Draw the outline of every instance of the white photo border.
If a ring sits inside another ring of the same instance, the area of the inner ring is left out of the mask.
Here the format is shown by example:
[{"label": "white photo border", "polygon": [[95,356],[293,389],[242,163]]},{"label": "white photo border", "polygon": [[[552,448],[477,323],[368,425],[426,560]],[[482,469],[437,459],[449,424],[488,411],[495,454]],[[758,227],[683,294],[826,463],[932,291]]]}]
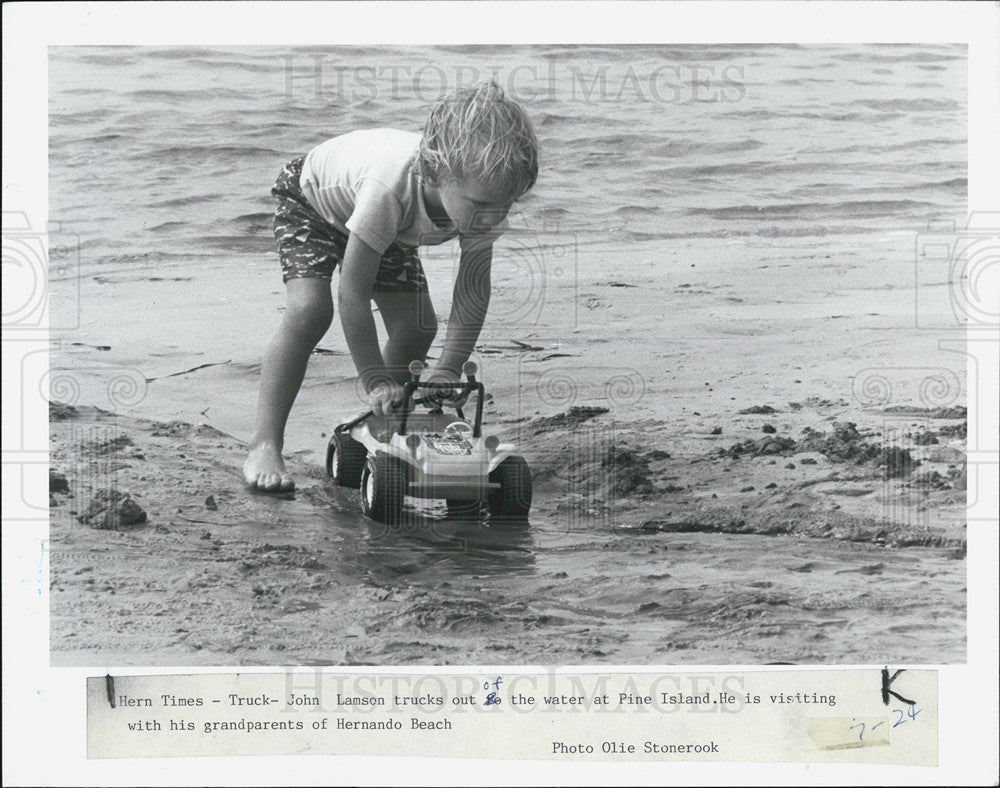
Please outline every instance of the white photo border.
[{"label": "white photo border", "polygon": [[[1000,108],[1000,12],[996,3],[880,2],[536,2],[304,2],[20,3],[3,5],[3,197],[5,208],[24,211],[44,226],[48,216],[47,169],[47,47],[67,45],[305,45],[640,43],[801,43],[928,42],[967,43],[969,50],[969,210],[1000,210]],[[412,784],[801,784],[987,784],[997,779],[997,531],[995,519],[968,530],[968,664],[939,667],[941,722],[939,768],[772,764],[502,762],[424,758],[208,758],[114,762],[86,760],[84,678],[114,669],[106,664],[72,669],[49,669],[48,577],[43,565],[46,525],[3,524],[3,605],[4,773],[8,784],[354,784],[402,782]],[[996,342],[969,343],[987,380],[977,393],[980,413],[998,413]],[[4,336],[4,373],[16,369],[32,338]],[[996,492],[981,497],[970,517],[996,518]],[[121,672],[154,674],[191,672],[189,668],[126,669]],[[274,669],[222,666],[198,672],[266,672]],[[759,666],[691,666],[683,669],[765,670]],[[437,672],[435,668],[394,666],[385,672]],[[13,386],[4,386],[4,414],[18,411],[8,407]],[[996,446],[997,435],[979,434],[981,446]],[[656,669],[648,665],[619,668],[644,672]],[[47,413],[32,413],[29,418],[47,422]],[[12,429],[5,414],[4,442]],[[992,421],[972,420],[988,431]]]}]

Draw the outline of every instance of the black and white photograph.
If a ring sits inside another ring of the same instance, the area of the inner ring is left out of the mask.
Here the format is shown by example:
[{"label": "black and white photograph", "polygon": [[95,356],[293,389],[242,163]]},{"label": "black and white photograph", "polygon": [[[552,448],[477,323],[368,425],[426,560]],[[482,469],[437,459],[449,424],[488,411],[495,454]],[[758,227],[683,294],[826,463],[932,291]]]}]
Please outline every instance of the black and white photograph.
[{"label": "black and white photograph", "polygon": [[485,663],[578,664],[964,662],[967,387],[953,260],[967,218],[966,47],[959,44],[662,46],[51,47],[49,58],[49,190],[70,275],[51,281],[51,651],[54,664],[448,664]]},{"label": "black and white photograph", "polygon": [[382,784],[908,783],[989,784],[996,776],[997,548],[1000,203],[994,180],[1000,109],[996,4],[917,2],[492,2],[21,3],[4,5],[3,419],[4,780],[12,784]]}]

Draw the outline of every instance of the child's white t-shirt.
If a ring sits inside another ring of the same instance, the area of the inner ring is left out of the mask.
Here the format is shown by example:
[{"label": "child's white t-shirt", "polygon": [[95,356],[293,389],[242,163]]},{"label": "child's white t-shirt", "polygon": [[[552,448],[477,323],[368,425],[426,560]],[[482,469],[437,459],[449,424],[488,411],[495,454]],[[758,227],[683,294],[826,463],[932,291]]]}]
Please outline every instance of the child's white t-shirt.
[{"label": "child's white t-shirt", "polygon": [[433,222],[427,212],[415,166],[421,137],[415,133],[390,129],[354,131],[331,139],[314,148],[305,158],[300,179],[302,192],[312,207],[327,221],[345,234],[354,233],[380,255],[394,242],[406,246],[435,245],[454,237],[457,233],[444,231]]}]

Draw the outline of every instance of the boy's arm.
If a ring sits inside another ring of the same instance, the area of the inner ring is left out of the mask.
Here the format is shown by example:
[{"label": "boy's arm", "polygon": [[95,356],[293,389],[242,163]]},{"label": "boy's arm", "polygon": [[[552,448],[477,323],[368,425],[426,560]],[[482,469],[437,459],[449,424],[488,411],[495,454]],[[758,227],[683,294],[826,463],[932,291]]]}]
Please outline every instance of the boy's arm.
[{"label": "boy's arm", "polygon": [[448,323],[445,344],[437,369],[453,378],[457,378],[465,361],[469,358],[479,337],[489,305],[491,286],[491,269],[493,246],[493,238],[483,239],[472,239],[462,238],[459,269],[454,288],[451,312]]},{"label": "boy's arm", "polygon": [[372,292],[381,256],[354,233],[349,236],[342,264],[338,294],[338,307],[345,337],[354,362],[366,391],[375,398],[369,400],[376,413],[387,411],[390,401],[402,395],[393,389],[377,396],[375,389],[382,389],[389,379],[379,347],[376,327],[371,307]]}]

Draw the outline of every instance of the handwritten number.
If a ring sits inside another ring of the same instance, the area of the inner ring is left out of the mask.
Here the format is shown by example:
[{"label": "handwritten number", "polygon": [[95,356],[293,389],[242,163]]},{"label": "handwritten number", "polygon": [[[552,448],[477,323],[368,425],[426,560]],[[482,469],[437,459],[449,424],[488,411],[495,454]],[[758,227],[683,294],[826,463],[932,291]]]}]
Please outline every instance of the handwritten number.
[{"label": "handwritten number", "polygon": [[[900,708],[892,709],[893,714],[898,715],[895,722],[892,724],[892,728],[897,727],[905,722],[915,720],[916,716],[923,710],[913,706],[908,706],[905,713]],[[886,722],[881,721],[866,729],[865,723],[858,723],[849,727],[849,730],[860,729],[858,736],[858,741],[863,741],[866,731],[873,731]]]}]

